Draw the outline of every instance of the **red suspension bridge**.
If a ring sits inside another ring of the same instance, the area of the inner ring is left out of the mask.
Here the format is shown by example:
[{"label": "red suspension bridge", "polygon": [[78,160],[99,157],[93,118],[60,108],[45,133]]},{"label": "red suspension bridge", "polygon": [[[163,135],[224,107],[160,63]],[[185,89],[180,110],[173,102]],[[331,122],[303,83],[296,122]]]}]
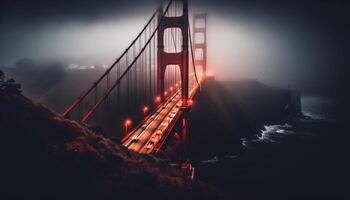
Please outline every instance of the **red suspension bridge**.
[{"label": "red suspension bridge", "polygon": [[[63,111],[62,115],[90,125],[100,125],[108,132],[118,132],[123,134],[122,145],[140,153],[149,153],[159,151],[179,120],[181,120],[182,128],[182,134],[186,135],[187,118],[179,118],[191,107],[195,94],[199,91],[201,82],[205,79],[207,54],[206,39],[206,14],[194,14],[193,19],[192,30],[190,26],[188,12],[188,0],[171,0],[165,5],[159,6],[136,37],[126,49],[86,91]],[[141,112],[141,115],[135,114]]]}]

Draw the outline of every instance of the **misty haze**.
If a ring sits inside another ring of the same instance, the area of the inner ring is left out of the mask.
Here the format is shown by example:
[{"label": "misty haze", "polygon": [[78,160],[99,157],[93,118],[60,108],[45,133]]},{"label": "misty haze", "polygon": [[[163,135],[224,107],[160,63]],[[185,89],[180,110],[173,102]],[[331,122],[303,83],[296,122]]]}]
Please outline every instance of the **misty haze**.
[{"label": "misty haze", "polygon": [[346,199],[350,197],[346,189],[346,141],[343,137],[348,83],[345,72],[349,64],[347,59],[349,6],[343,1],[285,1],[265,0],[261,1],[157,0],[53,1],[35,0],[29,1],[5,0],[0,9],[0,125],[3,136],[0,152],[4,160],[0,197],[7,199],[36,199],[41,198],[70,199],[141,199]]}]

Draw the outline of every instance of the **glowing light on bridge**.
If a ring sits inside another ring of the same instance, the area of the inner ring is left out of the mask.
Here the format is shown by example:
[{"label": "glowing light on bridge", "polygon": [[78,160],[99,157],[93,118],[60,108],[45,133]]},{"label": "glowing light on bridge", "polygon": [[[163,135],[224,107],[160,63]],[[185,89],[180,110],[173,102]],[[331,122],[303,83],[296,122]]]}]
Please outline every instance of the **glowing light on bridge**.
[{"label": "glowing light on bridge", "polygon": [[143,107],[143,113],[145,117],[146,115],[146,114],[149,110],[150,109],[146,106]]},{"label": "glowing light on bridge", "polygon": [[124,123],[126,133],[128,133],[128,128],[132,125],[132,121],[130,119],[126,119]]},{"label": "glowing light on bridge", "polygon": [[170,87],[170,91],[173,91],[174,88],[172,87]]},{"label": "glowing light on bridge", "polygon": [[192,101],[194,100],[190,99],[187,101],[188,106],[192,106],[194,102]]},{"label": "glowing light on bridge", "polygon": [[161,101],[161,97],[160,96],[156,96],[155,98],[155,102],[158,103],[162,102]]},{"label": "glowing light on bridge", "polygon": [[164,93],[164,96],[167,96],[168,94],[168,92],[166,90]]}]

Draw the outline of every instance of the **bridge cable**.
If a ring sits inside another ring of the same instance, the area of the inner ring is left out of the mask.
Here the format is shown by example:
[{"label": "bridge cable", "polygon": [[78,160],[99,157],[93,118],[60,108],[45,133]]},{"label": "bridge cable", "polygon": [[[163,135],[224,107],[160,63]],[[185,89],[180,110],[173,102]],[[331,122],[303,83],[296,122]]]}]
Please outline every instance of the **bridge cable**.
[{"label": "bridge cable", "polygon": [[[136,42],[148,26],[153,20],[158,12],[158,9],[156,9],[156,10],[143,28],[137,36],[132,42],[125,50],[115,61],[98,80],[93,83],[83,94],[82,96],[81,96],[72,103],[62,114],[63,117],[68,117],[71,111],[75,109],[90,93],[93,89],[97,87],[97,86],[101,81],[116,65],[125,55]],[[170,0],[168,5],[170,6],[172,0]]]},{"label": "bridge cable", "polygon": [[[111,92],[120,82],[124,77],[130,70],[133,66],[137,60],[144,51],[154,36],[158,29],[164,17],[168,11],[171,4],[173,0],[169,0],[169,2],[164,13],[163,13],[159,22],[156,28],[153,32],[150,38],[149,38],[144,46],[135,58],[128,66],[124,72],[122,74],[115,82],[108,91],[105,92],[105,93],[92,108],[92,109],[89,110],[84,117],[83,116],[82,122],[85,122],[96,110],[103,101],[108,97]],[[143,31],[145,29],[144,27]]]},{"label": "bridge cable", "polygon": [[[148,82],[149,86],[148,90],[149,88],[149,94],[148,92],[150,99],[152,96],[152,79],[151,81],[152,77],[151,75],[152,69],[151,61],[152,57],[152,44],[150,44],[149,47],[149,69],[148,74],[149,72],[148,76],[149,74],[149,80]],[[153,27],[149,26],[149,37],[151,34],[151,28]]]}]

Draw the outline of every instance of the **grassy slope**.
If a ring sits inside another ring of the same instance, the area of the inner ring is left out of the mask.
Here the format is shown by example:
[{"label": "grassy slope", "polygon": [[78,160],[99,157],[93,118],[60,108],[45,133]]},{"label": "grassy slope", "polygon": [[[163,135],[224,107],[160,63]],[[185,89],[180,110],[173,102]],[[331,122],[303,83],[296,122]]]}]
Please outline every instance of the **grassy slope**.
[{"label": "grassy slope", "polygon": [[97,133],[92,132],[74,121],[65,119],[42,106],[34,104],[28,99],[24,97],[0,92],[0,124],[1,138],[0,142],[1,172],[0,190],[4,198],[14,197],[21,199],[37,199],[41,198],[70,199],[113,199],[124,197],[131,199],[143,198],[150,199],[178,199],[217,198],[216,193],[212,188],[199,183],[187,181],[180,176],[178,171],[169,168],[166,162],[151,155],[140,155],[129,151],[123,147]]}]

